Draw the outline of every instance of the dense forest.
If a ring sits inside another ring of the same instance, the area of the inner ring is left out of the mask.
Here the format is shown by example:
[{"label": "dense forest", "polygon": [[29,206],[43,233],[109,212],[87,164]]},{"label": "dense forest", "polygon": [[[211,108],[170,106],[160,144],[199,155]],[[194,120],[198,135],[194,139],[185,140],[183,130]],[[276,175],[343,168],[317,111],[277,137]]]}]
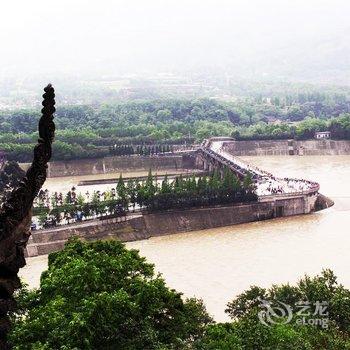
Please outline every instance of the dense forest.
[{"label": "dense forest", "polygon": [[[163,149],[168,149],[169,145],[198,142],[210,136],[232,136],[238,139],[287,139],[291,138],[304,139],[312,138],[315,131],[331,130],[333,139],[350,139],[350,98],[345,94],[338,93],[328,94],[317,92],[310,92],[290,95],[270,97],[259,96],[237,99],[233,101],[221,101],[213,99],[170,99],[143,101],[136,101],[97,106],[87,105],[58,107],[55,120],[57,128],[56,141],[54,145],[54,160],[101,157],[111,155],[116,145],[131,146],[136,150],[143,146],[156,143]],[[37,137],[37,124],[40,113],[30,110],[0,111],[0,149],[6,152],[8,160],[31,161],[32,149]]]}]

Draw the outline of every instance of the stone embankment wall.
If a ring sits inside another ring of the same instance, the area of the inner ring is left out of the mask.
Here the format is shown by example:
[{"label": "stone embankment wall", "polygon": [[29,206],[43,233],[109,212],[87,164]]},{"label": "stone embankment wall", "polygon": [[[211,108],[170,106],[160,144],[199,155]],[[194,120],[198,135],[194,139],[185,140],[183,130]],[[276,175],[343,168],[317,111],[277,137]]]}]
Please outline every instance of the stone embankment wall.
[{"label": "stone embankment wall", "polygon": [[[48,163],[48,177],[75,176],[97,174],[103,174],[119,172],[147,170],[151,168],[152,170],[173,169],[186,169],[194,167],[194,159],[185,154],[186,155],[171,155],[149,156],[124,156],[108,157],[97,159],[86,159],[63,161],[56,161]],[[22,163],[21,166],[25,170],[29,165]]]},{"label": "stone embankment wall", "polygon": [[303,141],[287,140],[261,140],[259,141],[233,141],[225,142],[224,145],[229,152],[238,156],[256,156],[279,155],[346,155],[350,154],[350,141],[332,140],[307,140]]},{"label": "stone embankment wall", "polygon": [[62,249],[67,239],[72,236],[78,236],[85,240],[108,239],[118,239],[122,241],[129,241],[147,239],[153,236],[167,235],[176,233],[194,231],[250,222],[270,219],[276,217],[289,216],[309,213],[315,210],[315,203],[318,195],[303,195],[305,196],[287,197],[267,197],[258,202],[238,205],[204,208],[200,208],[188,210],[167,211],[138,216],[122,222],[117,222],[116,219],[88,222],[78,225],[64,226],[54,229],[33,232],[27,250],[27,255],[30,256],[42,255]]}]

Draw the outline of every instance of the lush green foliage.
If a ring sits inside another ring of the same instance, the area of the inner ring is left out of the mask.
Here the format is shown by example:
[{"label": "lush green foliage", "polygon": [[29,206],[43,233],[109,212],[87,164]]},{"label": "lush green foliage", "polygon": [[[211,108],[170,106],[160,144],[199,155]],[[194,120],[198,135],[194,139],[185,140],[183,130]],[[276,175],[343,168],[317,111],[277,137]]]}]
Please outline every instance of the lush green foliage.
[{"label": "lush green foliage", "polygon": [[[331,270],[324,270],[321,275],[312,278],[307,276],[300,280],[296,286],[284,285],[275,285],[268,289],[253,286],[230,302],[226,311],[233,318],[231,323],[213,323],[200,300],[190,299],[184,301],[180,293],[168,288],[160,276],[155,276],[153,266],[149,264],[134,250],[127,250],[122,243],[116,241],[87,243],[72,239],[63,251],[49,255],[49,269],[43,273],[39,290],[29,291],[24,287],[17,295],[18,309],[12,315],[14,326],[10,338],[15,349],[105,349],[118,349],[135,350],[140,349],[185,350],[317,350],[321,349],[342,350],[350,349],[350,291],[339,284]],[[261,310],[261,300],[289,304],[294,316],[287,321],[287,316],[278,315],[268,326],[259,321],[258,314]],[[302,325],[297,322],[301,302],[314,306],[305,318],[321,317],[312,312],[318,301],[327,302],[327,312],[322,315],[328,327],[321,325]]]},{"label": "lush green foliage", "polygon": [[[55,122],[57,127],[56,140],[53,154],[55,159],[94,158],[109,155],[109,146],[117,144],[144,144],[162,141],[168,143],[176,143],[193,142],[194,137],[200,138],[209,133],[215,135],[225,134],[229,135],[233,129],[227,118],[227,107],[213,100],[203,99],[201,100],[169,100],[121,103],[113,105],[100,105],[99,107],[81,106],[62,107],[57,109]],[[0,113],[0,149],[6,151],[8,158],[27,162],[32,156],[32,147],[37,137],[37,125],[39,114],[33,111],[27,110],[23,111],[5,112]]]},{"label": "lush green foliage", "polygon": [[207,206],[239,202],[245,202],[257,200],[254,183],[249,175],[241,182],[231,171],[226,170],[222,179],[218,172],[213,173],[209,178],[205,177],[183,179],[181,176],[176,178],[172,183],[168,183],[167,176],[159,187],[157,181],[153,183],[151,173],[145,183],[136,185],[136,198],[140,206],[145,206],[150,210],[160,210],[177,208],[178,209],[189,208],[199,206]]},{"label": "lush green foliage", "polygon": [[[274,285],[268,290],[254,286],[231,301],[226,311],[233,319],[232,323],[216,324],[208,327],[205,336],[197,342],[196,349],[243,349],[254,349],[307,350],[332,349],[337,350],[350,349],[350,291],[337,283],[336,278],[330,270],[324,270],[321,275],[313,278],[306,276],[295,286],[285,285],[278,286]],[[261,300],[266,300],[272,303],[282,302],[289,305],[293,312],[293,317],[290,322],[286,323],[287,316],[267,326],[260,322],[257,314],[260,310]],[[299,302],[305,302],[312,307],[312,313],[305,318],[321,317],[313,314],[317,302],[328,302],[326,320],[328,320],[328,328],[317,325],[301,325],[296,322],[300,308]]]},{"label": "lush green foliage", "polygon": [[[69,159],[102,157],[110,155],[110,147],[116,145],[127,145],[136,149],[137,145],[157,144],[178,144],[198,142],[211,136],[233,136],[239,139],[278,139],[295,138],[304,139],[313,137],[315,131],[328,129],[332,131],[332,137],[336,139],[350,139],[350,99],[345,95],[337,94],[305,93],[301,94],[276,96],[271,98],[262,97],[246,98],[228,102],[224,102],[211,99],[185,100],[169,99],[131,102],[107,105],[91,106],[84,105],[78,106],[58,107],[56,115],[57,132],[53,155],[54,159]],[[29,161],[32,157],[32,150],[37,138],[37,125],[39,113],[29,110],[7,112],[0,112],[0,149],[6,152],[8,158],[20,161]]]},{"label": "lush green foliage", "polygon": [[19,309],[13,316],[15,326],[10,337],[15,349],[67,349],[98,350],[116,349],[131,350],[184,348],[186,343],[193,341],[202,335],[205,328],[211,321],[201,301],[193,299],[183,300],[182,295],[174,290],[168,288],[161,276],[155,274],[153,265],[149,264],[134,250],[127,250],[123,244],[117,241],[88,243],[73,240],[68,243],[63,251],[50,255],[48,270],[42,274],[40,289],[29,292],[24,290],[19,293]]},{"label": "lush green foliage", "polygon": [[343,114],[338,117],[326,120],[312,117],[308,117],[301,122],[293,123],[288,123],[284,122],[275,124],[270,124],[262,122],[243,128],[238,128],[230,135],[238,139],[245,140],[283,139],[313,139],[315,132],[322,131],[331,131],[332,139],[350,139],[350,114]]}]

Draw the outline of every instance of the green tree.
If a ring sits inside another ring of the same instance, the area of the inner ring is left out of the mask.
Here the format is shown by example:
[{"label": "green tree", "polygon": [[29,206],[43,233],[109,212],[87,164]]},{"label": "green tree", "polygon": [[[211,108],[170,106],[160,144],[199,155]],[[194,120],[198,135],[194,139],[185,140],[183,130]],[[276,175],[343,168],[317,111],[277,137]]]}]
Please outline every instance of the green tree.
[{"label": "green tree", "polygon": [[251,173],[249,173],[244,177],[243,182],[243,187],[246,192],[246,193],[250,193],[254,191],[255,187],[254,181],[253,181]]},{"label": "green tree", "polygon": [[127,209],[128,203],[128,196],[126,187],[123,178],[121,173],[120,176],[118,180],[117,187],[116,186],[118,198],[122,206],[126,209]]},{"label": "green tree", "polygon": [[161,193],[163,194],[170,193],[172,189],[170,184],[169,183],[167,173],[164,177],[164,178],[161,185]]},{"label": "green tree", "polygon": [[131,204],[133,208],[134,211],[135,209],[137,198],[137,188],[134,180],[130,179],[127,184],[127,189],[126,187],[128,197]]},{"label": "green tree", "polygon": [[145,183],[144,190],[146,197],[151,202],[156,192],[156,188],[153,175],[152,176],[152,171],[153,170],[149,169],[148,175]]},{"label": "green tree", "polygon": [[182,349],[202,335],[205,327],[212,322],[201,301],[193,299],[183,300],[181,294],[167,287],[163,279],[155,274],[153,265],[149,264],[134,250],[127,250],[123,244],[117,241],[86,243],[76,240],[70,240],[63,251],[49,255],[48,270],[42,274],[40,289],[31,292],[21,291],[19,297],[19,310],[13,314],[14,327],[10,338],[14,349],[69,349],[94,350],[121,349],[125,350],[162,349]]},{"label": "green tree", "polygon": [[83,206],[85,202],[85,198],[84,197],[80,192],[77,197],[77,203],[79,206]]},{"label": "green tree", "polygon": [[[194,348],[198,350],[217,350],[246,349],[263,350],[267,349],[282,350],[315,350],[324,349],[341,350],[350,349],[350,325],[349,321],[350,309],[350,291],[339,284],[333,272],[325,269],[320,275],[313,277],[306,276],[299,281],[296,286],[287,285],[275,285],[268,289],[254,286],[236,297],[229,303],[226,311],[233,320],[229,323],[221,323],[208,326],[203,337],[195,342]],[[259,321],[258,313],[262,311],[260,306],[263,299],[272,303],[281,302],[289,305],[292,309],[293,318],[286,323],[286,314],[279,322],[271,323],[267,326]],[[296,321],[300,308],[299,301],[311,306],[311,317],[324,317],[328,324],[328,328],[321,325],[301,325]],[[316,302],[326,302],[328,315],[313,315]]]}]

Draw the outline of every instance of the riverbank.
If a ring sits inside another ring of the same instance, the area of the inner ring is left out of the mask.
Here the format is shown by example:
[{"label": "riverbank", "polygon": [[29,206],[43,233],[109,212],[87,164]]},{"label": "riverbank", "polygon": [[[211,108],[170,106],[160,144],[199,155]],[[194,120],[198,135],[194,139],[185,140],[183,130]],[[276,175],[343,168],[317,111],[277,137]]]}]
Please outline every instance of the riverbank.
[{"label": "riverbank", "polygon": [[236,205],[199,208],[184,210],[175,210],[146,214],[136,214],[123,221],[117,218],[105,220],[86,221],[80,224],[68,225],[46,230],[34,231],[26,248],[27,256],[34,256],[43,255],[63,249],[65,243],[71,236],[77,236],[85,240],[116,239],[126,242],[151,238],[149,237],[168,235],[183,232],[188,232],[270,219],[278,217],[284,217],[310,213],[314,211],[324,209],[332,205],[331,201],[326,200],[317,194],[286,196],[278,196],[266,198],[257,202]]}]

